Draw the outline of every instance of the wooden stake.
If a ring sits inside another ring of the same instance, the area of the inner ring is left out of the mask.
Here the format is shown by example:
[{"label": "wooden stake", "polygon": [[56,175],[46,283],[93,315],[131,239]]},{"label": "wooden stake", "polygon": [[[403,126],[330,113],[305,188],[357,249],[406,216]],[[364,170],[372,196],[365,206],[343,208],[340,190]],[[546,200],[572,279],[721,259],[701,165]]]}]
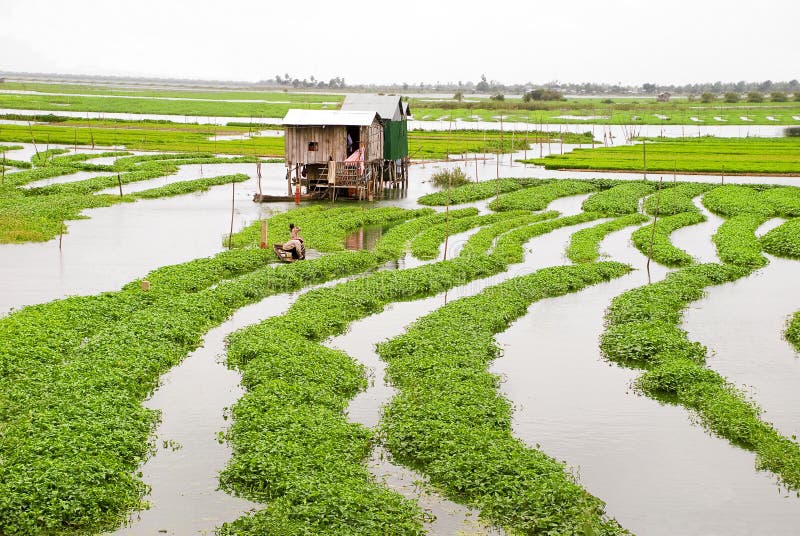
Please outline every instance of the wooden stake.
[{"label": "wooden stake", "polygon": [[643,176],[645,183],[647,180],[647,176],[646,155],[646,140],[642,142],[643,152]]},{"label": "wooden stake", "polygon": [[257,161],[256,165],[256,169],[258,180],[258,182],[259,200],[262,196],[262,185],[261,162]]},{"label": "wooden stake", "polygon": [[262,218],[261,225],[261,235],[260,248],[264,250],[267,246],[268,238],[268,233],[267,220]]},{"label": "wooden stake", "polygon": [[509,163],[510,167],[513,167],[513,153],[515,149],[515,131],[512,131],[512,137],[510,151],[509,155],[510,155]]},{"label": "wooden stake", "polygon": [[59,251],[63,250],[62,249],[62,245],[64,228],[64,223],[62,220],[60,228],[59,243]]},{"label": "wooden stake", "polygon": [[651,284],[651,280],[650,265],[653,250],[654,238],[660,208],[660,204],[661,184],[664,177],[661,177],[658,184],[657,190],[656,205],[656,209],[653,222],[647,259],[646,267],[648,279],[648,284]]},{"label": "wooden stake", "polygon": [[449,213],[450,195],[452,180],[452,173],[448,177],[447,199],[446,206],[446,215],[445,230],[446,234],[445,238],[444,247],[443,260],[447,260],[447,254],[449,239]]},{"label": "wooden stake", "polygon": [[232,238],[234,223],[235,199],[235,186],[236,182],[232,180],[232,201],[231,218],[229,238],[228,247],[229,250],[232,249]]},{"label": "wooden stake", "polygon": [[120,197],[123,197],[122,183],[120,174],[118,173],[117,175],[118,179],[119,193]]},{"label": "wooden stake", "polygon": [[677,210],[677,190],[676,192],[677,182],[676,178],[677,170],[677,163],[676,160],[674,164],[673,183],[673,209],[672,213],[675,214]]},{"label": "wooden stake", "polygon": [[724,185],[725,175],[725,166],[723,163],[722,167],[721,182],[722,185]]},{"label": "wooden stake", "polygon": [[35,140],[33,133],[32,128],[30,121],[29,120],[28,124],[32,142],[34,146],[35,152],[38,157],[39,153]]}]

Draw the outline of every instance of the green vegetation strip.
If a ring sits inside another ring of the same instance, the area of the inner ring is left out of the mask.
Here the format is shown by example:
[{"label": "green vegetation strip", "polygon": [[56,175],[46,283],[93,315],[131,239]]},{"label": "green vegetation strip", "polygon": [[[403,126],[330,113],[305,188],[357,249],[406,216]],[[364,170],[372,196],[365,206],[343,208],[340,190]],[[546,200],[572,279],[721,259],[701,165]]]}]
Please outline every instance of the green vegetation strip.
[{"label": "green vegetation strip", "polygon": [[694,262],[692,257],[684,251],[671,244],[670,237],[671,233],[680,228],[704,222],[707,218],[702,214],[694,210],[694,212],[686,212],[660,218],[652,224],[638,229],[632,235],[632,240],[635,247],[643,254],[650,257],[657,262],[668,267],[686,266]]},{"label": "green vegetation strip", "polygon": [[418,199],[418,204],[429,206],[444,206],[448,204],[456,205],[486,199],[499,194],[519,190],[526,187],[544,184],[551,181],[544,179],[508,179],[504,178],[472,183],[456,188],[424,195]]},{"label": "green vegetation strip", "polygon": [[[119,156],[129,153],[113,152],[59,156],[64,150],[42,151],[32,159],[35,165],[33,169],[7,174],[0,188],[0,243],[7,243],[50,240],[65,230],[65,221],[83,218],[82,211],[89,208],[105,207],[121,202],[135,201],[135,196],[94,195],[101,190],[135,182],[161,177],[176,173],[181,165],[193,164],[236,163],[256,162],[255,157],[220,158],[208,153],[186,153],[133,156],[122,156],[109,166],[92,165],[85,161],[95,157]],[[115,171],[117,173],[78,181],[31,188],[21,188],[34,181],[73,174],[88,169]],[[183,193],[179,190],[189,185],[168,187],[149,192],[148,197],[154,197],[159,193],[167,195]],[[193,183],[192,189],[211,185],[216,179]]]},{"label": "green vegetation strip", "polygon": [[680,182],[676,184],[670,183],[663,183],[661,186],[661,191],[651,195],[646,198],[643,206],[645,213],[652,215],[672,215],[684,212],[695,212],[699,211],[698,207],[694,204],[694,198],[712,189],[715,185],[708,183]]},{"label": "green vegetation strip", "polygon": [[618,216],[638,212],[639,208],[639,200],[653,191],[655,186],[651,183],[637,182],[627,182],[612,187],[608,189],[594,194],[585,200],[582,205],[582,210],[602,213],[611,216]]},{"label": "green vegetation strip", "polygon": [[765,251],[777,256],[795,259],[800,259],[800,218],[796,218],[786,222],[765,234],[760,241]]},{"label": "green vegetation strip", "polygon": [[210,90],[194,89],[174,89],[164,88],[152,89],[145,87],[112,87],[101,85],[88,85],[61,83],[17,82],[5,81],[3,88],[7,89],[33,91],[44,93],[95,95],[154,97],[161,98],[201,99],[212,100],[251,100],[288,101],[300,103],[319,102],[339,102],[344,98],[340,95],[307,92],[263,91]]},{"label": "green vegetation strip", "polygon": [[763,202],[765,202],[772,207],[775,216],[785,217],[787,218],[800,217],[800,188],[796,187],[777,187],[765,190],[759,196]]},{"label": "green vegetation strip", "polygon": [[440,246],[444,243],[446,238],[454,234],[464,232],[474,228],[488,225],[521,216],[526,213],[520,211],[501,214],[491,214],[478,216],[475,208],[476,215],[462,218],[432,226],[415,237],[410,243],[410,252],[416,259],[429,260],[438,258]]},{"label": "green vegetation strip", "polygon": [[792,317],[787,328],[785,335],[787,339],[794,347],[800,353],[800,311],[797,311]]},{"label": "green vegetation strip", "polygon": [[591,143],[592,139],[590,133],[579,134],[546,132],[547,131],[525,133],[521,132],[512,133],[499,130],[463,130],[459,129],[446,131],[429,131],[425,130],[413,131],[409,133],[409,156],[413,159],[446,158],[447,155],[470,154],[476,155],[484,153],[493,154],[527,150],[532,143],[542,140],[548,143],[558,138],[564,138],[565,143]]},{"label": "green vegetation strip", "polygon": [[[408,218],[408,211],[391,206],[368,209],[362,205],[352,206],[339,206],[332,208],[326,204],[316,204],[278,214],[270,218],[268,224],[268,244],[283,243],[289,239],[289,224],[293,223],[300,227],[307,248],[323,251],[339,251],[344,249],[345,236],[348,232],[353,231],[360,227],[374,225],[389,225]],[[260,242],[260,222],[256,221],[232,237],[233,248],[258,247]],[[457,219],[477,214],[477,210],[473,208],[450,211],[450,218]],[[389,234],[382,237],[378,244],[381,248],[392,241],[395,234]],[[433,214],[432,209],[422,209],[410,213],[416,216]],[[443,212],[432,225],[444,222],[446,217]],[[403,250],[397,253],[397,257],[403,256]],[[423,231],[419,228],[415,234]],[[400,245],[393,244],[393,248]]]},{"label": "green vegetation strip", "polygon": [[793,138],[708,138],[647,142],[645,151],[641,144],[589,149],[577,149],[563,155],[549,155],[540,159],[532,159],[525,162],[543,165],[547,169],[581,169],[641,172],[646,169],[647,173],[671,173],[675,172],[745,174],[782,174],[795,175],[800,174],[800,139]]},{"label": "green vegetation strip", "polygon": [[140,191],[133,194],[134,197],[147,199],[167,197],[181,195],[189,193],[206,191],[213,186],[228,184],[247,181],[250,177],[244,174],[234,174],[215,177],[205,178],[187,181],[180,181],[161,187]]},{"label": "green vegetation strip", "polygon": [[745,213],[755,214],[768,217],[774,214],[773,205],[761,196],[758,187],[731,185],[716,187],[704,195],[702,201],[704,206],[716,214],[727,217],[733,216]]},{"label": "green vegetation strip", "polygon": [[[486,256],[491,240],[475,239],[483,246],[465,247],[460,257],[407,270],[380,272],[332,287],[312,291],[299,298],[286,314],[234,333],[230,338],[229,363],[241,369],[247,393],[233,408],[234,421],[228,436],[235,454],[220,479],[223,487],[242,496],[268,504],[268,508],[224,526],[221,534],[263,534],[287,522],[295,533],[333,534],[420,533],[419,510],[398,498],[387,499],[386,491],[375,486],[361,463],[370,451],[372,440],[368,430],[346,421],[343,411],[354,394],[365,386],[362,370],[340,352],[324,348],[320,341],[345,331],[351,322],[381,311],[388,303],[428,296],[504,270],[509,258],[518,259],[523,255],[522,245],[531,237],[596,216],[589,215],[536,223],[501,236],[505,246]],[[497,237],[512,219],[488,226]],[[398,228],[392,228],[384,238],[397,245]],[[594,509],[586,514],[593,521],[601,513]],[[591,498],[593,508],[601,503]]]},{"label": "green vegetation strip", "polygon": [[615,219],[577,232],[572,235],[566,251],[567,258],[574,263],[584,263],[597,261],[600,257],[599,246],[601,241],[610,233],[621,230],[627,227],[641,224],[650,221],[648,217],[639,213],[632,213]]},{"label": "green vegetation strip", "polygon": [[749,214],[745,213],[729,217],[720,226],[717,232],[712,236],[712,240],[716,246],[719,258],[723,263],[746,267],[754,269],[767,265],[767,260],[762,254],[762,247],[755,235],[755,230],[766,221],[766,217],[756,214]]},{"label": "green vegetation strip", "polygon": [[[679,328],[682,311],[689,303],[702,297],[705,287],[733,281],[749,274],[764,262],[755,262],[752,246],[757,244],[752,231],[764,217],[757,212],[748,214],[740,201],[748,193],[729,189],[730,200],[717,193],[712,199],[715,206],[724,207],[732,217],[720,229],[715,238],[721,259],[729,259],[731,263],[693,265],[669,274],[665,280],[629,291],[615,298],[607,312],[608,327],[601,340],[601,349],[608,358],[622,365],[645,369],[645,373],[637,380],[637,388],[652,398],[680,405],[696,412],[704,426],[714,433],[756,453],[758,468],[772,471],[789,489],[800,490],[800,447],[795,440],[784,437],[769,424],[760,419],[760,410],[746,395],[715,372],[704,367],[706,348],[689,340],[685,331]],[[742,211],[739,215],[731,208],[738,205]],[[787,333],[787,338],[796,336],[795,332]]]},{"label": "green vegetation strip", "polygon": [[470,97],[468,102],[422,99],[412,99],[411,106],[417,119],[426,120],[499,121],[499,116],[504,116],[504,121],[527,122],[534,126],[538,124],[609,125],[744,125],[797,125],[792,116],[800,115],[800,102],[721,102],[694,102],[684,98],[674,98],[667,102],[658,102],[655,97],[615,98],[590,98],[576,97],[568,99],[547,101],[537,100],[526,102],[519,98],[507,97],[501,100]]},{"label": "green vegetation strip", "polygon": [[284,141],[282,137],[268,136],[258,136],[243,140],[216,140],[216,131],[214,125],[200,125],[191,130],[180,128],[172,128],[166,129],[162,126],[145,124],[136,127],[112,123],[108,126],[75,127],[62,124],[36,125],[30,126],[0,125],[0,141],[34,142],[42,146],[48,143],[57,144],[87,146],[122,146],[130,150],[153,151],[208,152],[216,154],[233,154],[272,157],[282,157],[284,152]]},{"label": "green vegetation strip", "polygon": [[[0,108],[23,109],[51,111],[68,111],[147,114],[212,117],[217,116],[261,118],[282,118],[290,108],[297,107],[301,103],[274,102],[225,102],[194,99],[186,100],[173,100],[148,98],[102,97],[71,95],[63,96],[55,95],[7,94],[0,94]],[[324,109],[326,105],[308,100],[301,105],[307,109]],[[284,96],[277,101],[287,101]]]},{"label": "green vegetation strip", "polygon": [[385,410],[383,430],[387,446],[397,461],[427,473],[433,484],[455,500],[480,509],[483,518],[521,534],[625,534],[615,521],[604,518],[604,504],[579,486],[563,464],[524,444],[511,434],[511,404],[496,393],[500,379],[487,371],[488,364],[500,353],[492,337],[526,312],[531,302],[568,293],[626,274],[631,267],[618,263],[598,263],[576,266],[547,268],[530,275],[515,278],[490,288],[475,296],[458,300],[415,322],[405,334],[378,346],[379,355],[389,363],[388,374],[399,392]]},{"label": "green vegetation strip", "polygon": [[588,193],[597,189],[596,185],[590,181],[559,180],[542,185],[524,189],[501,195],[489,204],[489,208],[496,211],[521,210],[537,211],[546,208],[548,204],[557,198]]},{"label": "green vegetation strip", "polygon": [[[148,441],[159,414],[140,405],[157,385],[158,377],[198,346],[205,331],[226,319],[234,310],[270,295],[297,290],[304,286],[362,272],[400,254],[396,243],[387,243],[377,252],[342,252],[291,265],[264,266],[272,252],[258,249],[233,250],[216,256],[158,270],[148,276],[153,286],[150,292],[141,292],[136,281],[121,291],[89,297],[77,297],[25,308],[0,320],[0,476],[0,534],[17,535],[72,532],[93,532],[118,526],[130,509],[139,507],[146,487],[133,472],[148,453]],[[438,222],[436,214],[427,221],[411,226],[406,241],[423,226]]]},{"label": "green vegetation strip", "polygon": [[704,367],[706,349],[698,343],[689,341],[686,332],[678,327],[682,309],[691,302],[700,298],[705,287],[735,280],[750,273],[750,269],[733,265],[703,264],[688,267],[671,274],[662,282],[632,290],[614,299],[608,313],[609,329],[602,337],[601,348],[608,358],[621,364],[647,369],[637,381],[638,388],[647,395],[660,400],[681,405],[696,412],[704,425],[711,431],[757,454],[758,467],[775,473],[789,489],[800,489],[800,446],[794,441],[782,436],[770,425],[761,420],[759,409],[744,393],[733,386],[717,373]]}]

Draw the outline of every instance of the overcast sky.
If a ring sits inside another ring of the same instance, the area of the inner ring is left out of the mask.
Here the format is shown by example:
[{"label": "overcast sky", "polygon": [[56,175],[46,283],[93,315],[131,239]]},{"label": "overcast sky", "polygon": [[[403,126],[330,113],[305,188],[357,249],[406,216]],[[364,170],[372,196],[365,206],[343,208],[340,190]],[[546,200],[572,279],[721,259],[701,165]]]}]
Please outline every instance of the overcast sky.
[{"label": "overcast sky", "polygon": [[350,83],[478,81],[481,74],[502,82],[601,82],[626,84],[780,80],[800,79],[800,0],[765,0],[746,4],[724,0],[607,0],[539,1],[493,0],[478,3],[428,0],[380,1],[295,0],[276,2],[236,0],[139,0],[132,2],[77,0],[0,0],[0,70],[12,71],[145,76],[257,81],[285,73],[301,79],[312,75],[325,80],[341,75]]}]

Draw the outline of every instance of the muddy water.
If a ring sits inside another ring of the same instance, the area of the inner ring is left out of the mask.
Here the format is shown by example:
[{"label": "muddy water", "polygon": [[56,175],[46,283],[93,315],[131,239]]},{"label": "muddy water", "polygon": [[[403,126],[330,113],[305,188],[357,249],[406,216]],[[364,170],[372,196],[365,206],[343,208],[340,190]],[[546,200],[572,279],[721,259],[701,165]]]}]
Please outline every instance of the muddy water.
[{"label": "muddy water", "polygon": [[[68,295],[89,294],[116,289],[158,267],[212,255],[223,250],[223,238],[230,230],[231,208],[231,186],[223,185],[198,194],[120,204],[109,207],[83,211],[89,219],[67,222],[68,233],[64,235],[61,252],[57,238],[46,243],[0,244],[0,281],[4,282],[0,296],[0,315],[24,305],[45,302]],[[252,195],[257,189],[256,179],[236,185],[234,231],[262,216],[291,207],[289,203],[259,204],[252,202]],[[205,173],[210,176],[243,171],[240,164],[205,165]],[[263,164],[265,190],[278,182],[270,179],[284,172],[281,164]],[[256,175],[251,163],[251,176]]]},{"label": "muddy water", "polygon": [[[782,496],[772,475],[756,472],[754,455],[704,432],[684,409],[662,404],[631,392],[631,383],[640,373],[608,363],[599,355],[598,340],[603,331],[603,313],[613,297],[647,282],[646,272],[640,269],[624,277],[568,296],[537,302],[497,340],[504,352],[491,369],[505,378],[501,390],[515,405],[513,432],[529,445],[540,444],[543,451],[575,468],[582,484],[593,494],[607,502],[607,512],[633,533],[645,535],[713,535],[795,534],[800,513],[800,499]],[[614,259],[642,269],[646,259],[629,244],[630,228],[608,236],[601,248]],[[665,268],[653,264],[653,280],[664,278]]]},{"label": "muddy water", "polygon": [[[241,173],[255,177],[255,164],[231,163],[233,164],[189,164],[180,166],[176,173],[148,180],[135,182],[122,185],[123,194],[128,194],[168,185],[177,182]],[[114,195],[119,193],[118,185],[98,192],[96,194],[109,194]],[[246,183],[237,183],[237,187],[241,185]],[[262,187],[265,182],[262,178]],[[230,185],[225,186],[230,190]]]},{"label": "muddy water", "polygon": [[226,337],[233,332],[271,317],[283,314],[301,294],[317,288],[335,285],[351,278],[344,278],[307,288],[300,292],[271,296],[257,303],[239,309],[229,319],[206,334],[202,345],[177,366],[161,377],[160,386],[144,406],[162,411],[162,420],[156,432],[157,451],[141,468],[144,482],[151,486],[151,494],[146,498],[151,504],[151,509],[132,514],[129,525],[118,530],[114,534],[124,535],[143,534],[212,534],[214,527],[237,518],[248,511],[262,508],[259,504],[231,496],[218,490],[218,475],[231,457],[231,450],[227,443],[218,441],[217,434],[228,429],[227,411],[244,393],[238,371],[228,369],[224,363]]},{"label": "muddy water", "polygon": [[[0,244],[0,281],[14,282],[0,292],[0,315],[15,307],[48,301],[71,294],[88,294],[114,289],[156,267],[214,254],[222,249],[221,238],[230,229],[230,186],[217,186],[206,192],[164,199],[142,201],[83,211],[90,219],[66,222],[68,231],[63,240],[63,250],[59,252],[57,239],[44,243],[20,244]],[[499,171],[494,161],[477,163],[480,181],[497,175],[504,177],[611,178],[630,180],[641,178],[636,174],[559,172],[513,162],[514,158],[522,158],[525,152],[502,156]],[[418,196],[435,190],[429,180],[432,173],[443,168],[465,167],[470,178],[475,175],[474,161],[415,165],[411,167],[411,180],[407,196],[376,201],[374,206],[389,205],[416,208]],[[291,208],[291,203],[254,204],[251,196],[258,190],[255,178],[236,185],[235,231],[261,216]],[[283,164],[262,164],[264,192],[282,195],[285,191],[285,168]],[[785,184],[796,184],[797,178],[749,177],[728,177],[725,181]],[[242,171],[239,164],[203,165],[204,176],[215,176]],[[29,159],[35,152],[33,144],[21,144],[23,149],[8,152],[8,158]],[[709,176],[680,176],[680,180],[709,181]],[[248,172],[245,164],[244,170],[254,178],[255,166]],[[560,146],[551,143],[551,150],[560,151]],[[131,191],[132,185],[123,185],[123,191]]]},{"label": "muddy water", "polygon": [[[681,228],[671,234],[670,239],[675,246],[685,251],[694,258],[697,262],[704,263],[709,263],[720,262],[717,253],[716,248],[711,238],[718,228],[723,223],[724,219],[712,213],[701,204],[702,195],[693,199],[693,203],[707,219],[702,223]],[[664,195],[668,195],[667,191]]]},{"label": "muddy water", "polygon": [[746,278],[730,283],[708,289],[706,297],[692,304],[684,316],[683,326],[689,333],[690,338],[707,346],[711,353],[708,365],[738,386],[743,386],[764,411],[763,418],[774,425],[785,436],[800,435],[800,357],[784,337],[787,320],[800,306],[800,296],[792,289],[800,277],[800,262],[769,256],[769,264]]},{"label": "muddy water", "polygon": [[[513,265],[508,272],[469,283],[433,297],[421,300],[391,304],[382,312],[354,323],[346,334],[330,339],[326,345],[343,350],[364,364],[369,369],[370,387],[352,400],[347,410],[351,420],[372,428],[378,425],[383,407],[395,394],[396,390],[385,382],[385,364],[373,349],[376,342],[402,334],[410,323],[452,300],[476,294],[486,288],[518,275],[532,272],[543,267],[561,263],[565,246],[571,233],[594,224],[589,223],[558,230],[528,242],[525,247],[526,253],[524,263]],[[376,478],[405,496],[418,500],[423,508],[435,515],[435,519],[426,529],[432,534],[503,534],[499,529],[483,526],[477,519],[477,512],[445,499],[427,486],[416,483],[425,480],[423,476],[393,463],[389,454],[377,448],[367,465]],[[589,195],[581,195],[555,200],[547,210],[558,210],[566,215],[579,213],[581,204]],[[470,235],[478,230],[471,230],[459,235]]]}]

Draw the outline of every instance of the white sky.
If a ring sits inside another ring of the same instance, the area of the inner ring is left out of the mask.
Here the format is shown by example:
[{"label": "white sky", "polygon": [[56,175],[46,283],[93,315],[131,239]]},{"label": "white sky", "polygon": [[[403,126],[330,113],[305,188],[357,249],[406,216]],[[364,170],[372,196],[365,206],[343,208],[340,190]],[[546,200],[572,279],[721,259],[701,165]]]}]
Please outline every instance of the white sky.
[{"label": "white sky", "polygon": [[77,0],[0,0],[0,70],[13,71],[146,76],[256,81],[287,72],[300,79],[313,75],[324,80],[341,75],[350,83],[478,81],[481,73],[501,82],[601,82],[626,84],[780,80],[800,79],[800,0],[762,0],[753,4],[726,0],[575,0],[571,1],[499,0],[477,3],[427,0],[381,1],[292,0],[276,2],[240,0],[139,0],[132,2]]}]

